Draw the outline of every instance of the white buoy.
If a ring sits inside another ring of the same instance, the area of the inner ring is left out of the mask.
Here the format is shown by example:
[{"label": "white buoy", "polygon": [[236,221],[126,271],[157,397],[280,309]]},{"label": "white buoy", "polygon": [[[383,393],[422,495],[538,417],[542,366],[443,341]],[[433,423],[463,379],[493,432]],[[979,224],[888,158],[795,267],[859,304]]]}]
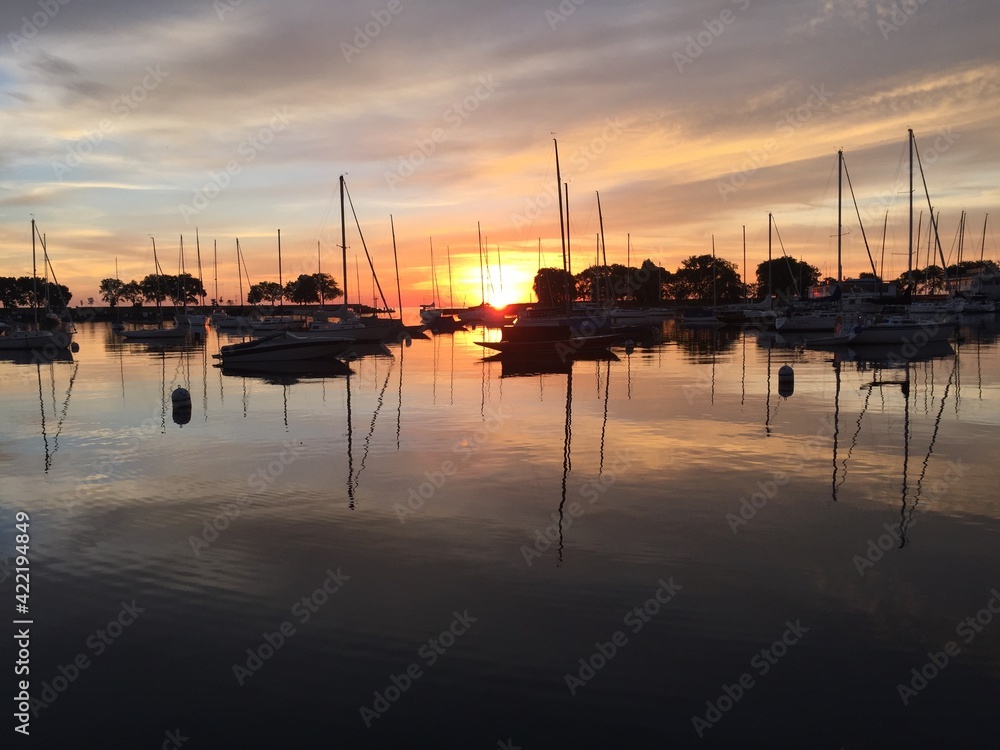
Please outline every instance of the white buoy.
[{"label": "white buoy", "polygon": [[779,369],[778,376],[778,391],[780,396],[787,398],[793,394],[794,390],[794,372],[792,367],[788,365],[784,365]]}]

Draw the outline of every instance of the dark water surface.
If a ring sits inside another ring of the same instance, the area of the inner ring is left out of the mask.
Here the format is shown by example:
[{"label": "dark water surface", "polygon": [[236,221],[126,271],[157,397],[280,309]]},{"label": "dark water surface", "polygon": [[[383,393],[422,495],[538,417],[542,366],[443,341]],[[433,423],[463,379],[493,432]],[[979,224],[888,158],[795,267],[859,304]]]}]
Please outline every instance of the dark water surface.
[{"label": "dark water surface", "polygon": [[[5,747],[208,748],[995,747],[1000,703],[1000,461],[1000,358],[997,323],[990,319],[965,326],[953,350],[891,367],[846,355],[776,348],[754,334],[666,330],[664,343],[607,361],[581,361],[561,372],[526,374],[549,366],[483,362],[477,332],[435,337],[352,362],[350,376],[228,375],[211,366],[218,337],[182,348],[121,344],[101,325],[81,325],[74,360],[37,366],[0,360],[0,551],[8,712]],[[15,733],[16,683],[15,514],[30,516],[30,692],[36,703],[28,740]],[[193,396],[189,421],[175,422],[170,393],[181,385]],[[778,368],[794,367],[794,395],[780,397]]]}]

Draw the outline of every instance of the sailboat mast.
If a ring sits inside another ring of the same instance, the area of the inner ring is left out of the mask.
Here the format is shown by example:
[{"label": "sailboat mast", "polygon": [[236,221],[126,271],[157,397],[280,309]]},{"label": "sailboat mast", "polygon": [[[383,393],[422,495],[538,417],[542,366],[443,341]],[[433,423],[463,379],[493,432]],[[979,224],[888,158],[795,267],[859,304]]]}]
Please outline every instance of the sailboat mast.
[{"label": "sailboat mast", "polygon": [[399,276],[398,261],[396,242],[393,219],[392,215],[390,213],[390,221],[393,249],[394,263],[396,278],[398,304],[400,320],[402,321],[402,304],[400,280]]},{"label": "sailboat mast", "polygon": [[743,257],[744,301],[745,305],[748,301],[748,286],[746,280],[747,267],[746,264],[746,228],[744,224],[742,227],[743,239]]},{"label": "sailboat mast", "polygon": [[[197,262],[199,274],[199,284],[201,281],[203,274],[200,252],[200,240],[197,226],[196,229],[196,246]],[[201,304],[204,308],[204,293],[201,294]],[[204,284],[200,285],[204,290]]]},{"label": "sailboat mast", "polygon": [[35,221],[32,217],[31,223],[32,231],[32,256],[33,272],[32,276],[33,298],[32,303],[33,307],[34,321],[37,328],[38,320],[37,268],[36,253],[36,226]]},{"label": "sailboat mast", "polygon": [[[564,212],[561,175],[558,152],[558,144],[556,139],[553,139],[555,151],[557,186],[557,193],[559,208],[560,232],[562,251],[563,270],[567,271],[567,249],[566,230],[564,222]],[[568,283],[566,289],[566,294],[568,298]]]},{"label": "sailboat mast", "polygon": [[325,286],[321,269],[321,256],[320,241],[317,239],[317,286],[318,284],[321,298],[321,309],[325,302]]},{"label": "sailboat mast", "polygon": [[980,262],[982,263],[984,259],[984,255],[986,234],[988,219],[988,212],[984,219],[984,227],[982,237],[981,249]]},{"label": "sailboat mast", "polygon": [[842,186],[843,164],[843,150],[838,150],[838,223],[837,246],[837,261],[838,265],[837,280],[839,284],[843,279],[842,264]]},{"label": "sailboat mast", "polygon": [[[602,257],[602,262],[603,268],[605,274],[609,273],[607,262],[603,218],[599,194],[599,191],[595,191],[597,199],[598,212],[599,216],[600,242]],[[606,280],[609,304],[615,302],[611,298],[611,287],[610,276],[606,276]]]},{"label": "sailboat mast", "polygon": [[908,229],[909,233],[908,248],[908,268],[907,272],[908,280],[912,285],[913,281],[913,196],[914,192],[913,185],[913,131],[909,128],[908,133],[909,165],[909,225]]},{"label": "sailboat mast", "polygon": [[244,304],[244,294],[242,282],[243,274],[241,263],[241,252],[238,238],[236,238],[237,264],[240,294],[240,306],[242,311]]},{"label": "sailboat mast", "polygon": [[453,310],[454,308],[453,290],[452,275],[452,269],[450,257],[450,246],[447,246],[448,271],[449,275],[449,291],[450,305]]},{"label": "sailboat mast", "polygon": [[485,277],[483,269],[483,251],[481,229],[481,224],[477,220],[478,249],[479,248],[480,273],[481,277],[481,295],[482,303],[485,304]]},{"label": "sailboat mast", "polygon": [[213,252],[214,274],[214,292],[215,302],[217,305],[221,305],[221,301],[219,300],[218,285],[217,247],[217,240],[213,240]]},{"label": "sailboat mast", "polygon": [[279,306],[283,308],[283,290],[284,292],[282,273],[281,242],[280,233],[280,227],[277,231],[278,268],[279,274]]},{"label": "sailboat mast", "polygon": [[716,258],[714,232],[712,235],[712,252],[713,294],[713,311],[715,311],[717,307],[717,296],[716,285],[717,281],[716,266]]},{"label": "sailboat mast", "polygon": [[347,283],[348,271],[346,253],[346,229],[344,199],[344,178],[341,174],[339,178],[340,196],[341,220],[341,246],[342,250],[343,282],[344,286],[343,290],[344,302],[345,311],[348,305],[348,287]]},{"label": "sailboat mast", "polygon": [[[772,236],[773,214],[769,212],[769,224],[768,247],[768,296],[769,302],[773,297],[773,275],[772,252]],[[774,304],[772,300],[769,304]]]},{"label": "sailboat mast", "polygon": [[966,218],[966,213],[963,209],[961,213],[960,220],[958,244],[958,264],[963,263],[964,241]]}]

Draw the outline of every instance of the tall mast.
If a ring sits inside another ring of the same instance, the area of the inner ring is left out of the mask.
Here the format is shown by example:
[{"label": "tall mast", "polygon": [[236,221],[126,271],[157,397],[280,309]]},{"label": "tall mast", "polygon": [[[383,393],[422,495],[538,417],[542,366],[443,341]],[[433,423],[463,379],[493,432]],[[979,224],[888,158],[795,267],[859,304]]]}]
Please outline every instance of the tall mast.
[{"label": "tall mast", "polygon": [[37,268],[36,253],[36,225],[33,217],[31,221],[32,233],[32,256],[33,272],[32,276],[33,296],[33,306],[34,322],[37,328],[38,320]]},{"label": "tall mast", "polygon": [[572,276],[570,228],[570,215],[569,206],[568,183],[564,183],[565,197],[566,233],[565,241],[566,243],[566,268],[567,274],[565,277],[567,309],[571,308],[574,300],[570,299],[569,288]]},{"label": "tall mast", "polygon": [[400,321],[402,321],[402,305],[400,281],[399,275],[395,233],[392,215],[390,213],[390,220],[392,240],[393,247],[394,263],[396,277],[397,293]]},{"label": "tall mast", "polygon": [[[564,211],[561,174],[558,153],[558,144],[556,139],[554,139],[557,184],[557,192],[559,208],[560,231],[562,250],[563,270],[567,271],[567,247],[566,228],[565,224],[568,224],[568,219],[564,224]],[[568,294],[568,285],[567,287],[567,296]]]},{"label": "tall mast", "polygon": [[321,267],[321,256],[320,241],[317,239],[317,285],[318,283],[321,299],[321,309],[325,302],[325,285],[323,282]]},{"label": "tall mast", "polygon": [[238,238],[236,238],[237,264],[240,294],[240,304],[241,312],[244,305],[244,294],[242,282],[243,274],[241,263],[241,252]]},{"label": "tall mast", "polygon": [[450,256],[450,246],[447,246],[448,271],[449,275],[449,290],[450,306],[453,310],[454,306],[453,291],[452,274],[452,270]]},{"label": "tall mast", "polygon": [[219,300],[218,285],[217,247],[217,240],[213,240],[213,251],[214,273],[214,292],[215,302],[217,305],[221,305],[221,301]]},{"label": "tall mast", "polygon": [[837,260],[838,264],[837,275],[837,280],[839,284],[843,279],[842,264],[842,186],[843,162],[843,152],[841,148],[838,152],[838,209]]},{"label": "tall mast", "polygon": [[746,280],[747,267],[746,264],[746,228],[744,224],[742,228],[743,238],[743,257],[744,301],[745,305],[748,301],[748,286]]},{"label": "tall mast", "polygon": [[284,287],[283,289],[282,266],[281,250],[280,231],[280,227],[277,231],[278,266],[279,276],[279,306],[283,308],[283,295]]},{"label": "tall mast", "polygon": [[[196,228],[196,246],[197,260],[199,275],[199,282],[200,284],[203,274],[200,253],[200,240],[197,227]],[[201,296],[201,304],[204,308],[204,292]],[[204,289],[204,285],[201,283],[202,289]]]},{"label": "tall mast", "polygon": [[773,214],[769,212],[769,224],[768,247],[768,290],[769,308],[773,303],[772,299],[773,295],[773,275],[772,252],[772,236]]},{"label": "tall mast", "polygon": [[912,285],[913,281],[913,196],[914,192],[913,185],[913,133],[912,129],[908,129],[909,169],[909,225],[908,229],[909,233],[908,248],[908,268],[907,272],[908,280]]},{"label": "tall mast", "polygon": [[[599,218],[600,242],[602,257],[602,264],[604,267],[604,273],[609,273],[607,264],[605,238],[604,232],[603,217],[599,195],[599,191],[596,191]],[[613,303],[615,300],[611,300],[610,277],[606,277],[606,281],[608,285],[608,294],[609,302]]]},{"label": "tall mast", "polygon": [[498,243],[497,247],[498,265],[498,280],[500,289],[501,299],[503,296],[502,273],[502,264],[501,260],[500,247]]},{"label": "tall mast", "polygon": [[984,259],[984,255],[986,234],[988,218],[988,212],[984,219],[984,226],[982,238],[981,249],[980,262],[982,263]]},{"label": "tall mast", "polygon": [[433,252],[433,244],[432,237],[429,237],[430,259],[431,265],[432,287],[432,303],[436,308],[438,305],[438,290]]},{"label": "tall mast", "polygon": [[481,224],[477,220],[477,229],[478,243],[480,267],[481,283],[481,295],[482,303],[485,304],[485,277],[483,267],[483,251],[481,229]]},{"label": "tall mast", "polygon": [[717,277],[716,270],[716,259],[714,233],[712,235],[712,262],[713,284],[713,312],[717,308],[717,304],[716,281]]},{"label": "tall mast", "polygon": [[154,258],[154,267],[157,283],[157,288],[156,301],[159,321],[162,325],[162,317],[160,305],[160,290],[161,270],[159,266],[155,245],[155,238],[151,237],[153,254]]},{"label": "tall mast", "polygon": [[343,285],[344,307],[346,312],[348,305],[348,290],[347,279],[348,273],[346,253],[346,229],[345,218],[344,195],[344,176],[340,175],[339,179],[340,193],[341,221],[341,241],[342,253],[343,275]]},{"label": "tall mast", "polygon": [[960,223],[958,245],[958,262],[960,265],[963,261],[965,228],[966,224],[966,212],[963,210],[960,217]]}]

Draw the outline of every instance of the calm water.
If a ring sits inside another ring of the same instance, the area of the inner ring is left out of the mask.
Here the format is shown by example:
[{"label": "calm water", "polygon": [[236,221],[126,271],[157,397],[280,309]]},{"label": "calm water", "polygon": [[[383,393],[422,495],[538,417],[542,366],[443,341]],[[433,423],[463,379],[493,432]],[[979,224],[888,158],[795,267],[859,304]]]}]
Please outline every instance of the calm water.
[{"label": "calm water", "polygon": [[[953,352],[890,367],[822,352],[779,349],[753,334],[677,331],[667,323],[663,345],[542,375],[483,361],[477,332],[435,337],[352,362],[350,376],[229,376],[211,365],[219,340],[183,348],[120,345],[103,325],[81,325],[74,360],[39,366],[0,360],[1,593],[9,624],[14,615],[15,512],[30,514],[30,680],[37,713],[17,747],[199,748],[994,747],[1000,695],[1000,512],[997,507],[1000,376],[997,323],[967,326]],[[170,393],[179,386],[192,393],[191,415],[174,414]],[[780,397],[778,368],[794,367],[794,395]],[[5,689],[16,695],[9,635],[4,650]]]}]

